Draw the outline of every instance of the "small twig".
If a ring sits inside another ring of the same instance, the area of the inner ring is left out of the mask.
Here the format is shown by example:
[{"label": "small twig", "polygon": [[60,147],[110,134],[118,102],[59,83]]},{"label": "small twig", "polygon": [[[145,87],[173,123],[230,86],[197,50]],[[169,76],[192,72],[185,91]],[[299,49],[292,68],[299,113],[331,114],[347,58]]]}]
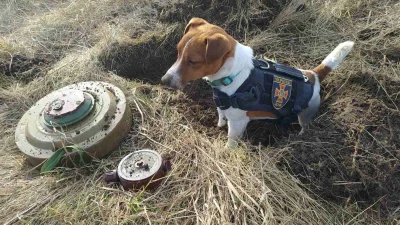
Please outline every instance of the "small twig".
[{"label": "small twig", "polygon": [[152,224],[150,219],[148,215],[146,207],[144,207],[144,212],[148,221],[148,224],[152,225],[150,224]]},{"label": "small twig", "polygon": [[47,160],[45,160],[43,161],[29,170],[25,172],[22,173],[26,174],[36,170],[42,166],[45,162]]},{"label": "small twig", "polygon": [[362,184],[362,182],[349,182],[343,181],[339,181],[332,184],[335,186],[342,185],[351,185],[358,184]]},{"label": "small twig", "polygon": [[9,51],[5,51],[0,49],[0,52],[4,52],[9,54],[10,56],[9,70],[11,74],[13,60],[13,56]]},{"label": "small twig", "polygon": [[69,176],[56,181],[56,183],[59,183],[65,180],[67,180],[75,177],[75,175],[71,176]]},{"label": "small twig", "polygon": [[142,124],[144,124],[144,115],[139,105],[136,100],[137,99],[133,99],[133,101],[135,104],[141,116]]},{"label": "small twig", "polygon": [[387,121],[388,119],[388,124],[390,136],[389,137],[389,141],[392,141],[393,135],[393,131],[390,119],[388,116]]},{"label": "small twig", "polygon": [[371,16],[372,14],[372,10],[370,10],[367,18],[367,25],[371,24],[370,23]]},{"label": "small twig", "polygon": [[345,208],[347,208],[349,203],[351,199],[351,194],[346,200],[345,204]]},{"label": "small twig", "polygon": [[356,157],[358,153],[359,144],[360,140],[360,135],[361,131],[358,136],[357,140],[354,147],[354,151],[352,155],[352,167],[353,171],[350,173],[353,174],[355,167],[356,169]]}]

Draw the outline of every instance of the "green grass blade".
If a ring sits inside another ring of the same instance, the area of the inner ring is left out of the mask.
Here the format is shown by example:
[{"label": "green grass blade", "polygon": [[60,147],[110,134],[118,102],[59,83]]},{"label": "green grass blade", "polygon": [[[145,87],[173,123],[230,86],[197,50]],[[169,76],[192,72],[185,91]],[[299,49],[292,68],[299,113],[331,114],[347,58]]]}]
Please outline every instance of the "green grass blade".
[{"label": "green grass blade", "polygon": [[65,150],[62,148],[60,149],[59,149],[49,158],[47,160],[42,166],[41,169],[41,173],[47,172],[53,169],[60,161],[65,154]]}]

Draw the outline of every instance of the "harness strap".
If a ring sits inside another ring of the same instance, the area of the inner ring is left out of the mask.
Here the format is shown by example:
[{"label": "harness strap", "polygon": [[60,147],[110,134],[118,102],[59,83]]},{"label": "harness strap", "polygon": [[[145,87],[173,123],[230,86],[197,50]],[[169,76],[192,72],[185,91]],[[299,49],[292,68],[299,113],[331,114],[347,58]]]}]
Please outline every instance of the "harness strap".
[{"label": "harness strap", "polygon": [[302,106],[298,100],[301,98],[297,95],[301,95],[301,94],[303,90],[304,85],[300,85],[297,83],[295,84],[297,85],[296,89],[294,89],[292,93],[294,98],[292,101],[293,101],[293,107],[292,111],[297,115],[301,113],[303,108],[302,107]]},{"label": "harness strap", "polygon": [[217,107],[223,110],[227,109],[230,107],[236,108],[240,108],[251,102],[253,102],[261,98],[261,91],[259,90],[257,86],[256,86],[252,88],[251,88],[249,92],[236,93],[230,96],[222,92],[215,88],[214,89],[214,93],[213,98],[215,103]]},{"label": "harness strap", "polygon": [[267,60],[261,59],[253,59],[253,65],[257,68],[259,68],[265,70],[272,70],[285,74],[290,75],[290,77],[295,78],[302,80],[304,80],[304,77],[301,71],[291,67],[281,64]]}]

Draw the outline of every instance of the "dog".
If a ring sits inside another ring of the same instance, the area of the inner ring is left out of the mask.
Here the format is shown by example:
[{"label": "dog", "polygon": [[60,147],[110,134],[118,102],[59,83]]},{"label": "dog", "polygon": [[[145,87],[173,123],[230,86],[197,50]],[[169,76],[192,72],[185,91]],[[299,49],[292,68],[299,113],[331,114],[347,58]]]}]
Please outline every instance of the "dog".
[{"label": "dog", "polygon": [[[228,124],[228,146],[235,146],[244,132],[246,127],[250,120],[259,119],[267,119],[271,121],[284,121],[289,118],[285,123],[293,122],[293,118],[297,119],[302,127],[299,135],[303,134],[316,115],[320,105],[320,84],[329,73],[336,68],[339,64],[350,52],[355,42],[347,41],[340,44],[316,67],[310,70],[296,69],[265,60],[255,61],[252,48],[241,44],[220,27],[209,23],[205,20],[200,18],[192,18],[185,28],[183,36],[177,45],[178,54],[176,62],[172,65],[161,79],[162,83],[175,89],[180,89],[190,82],[199,79],[204,79],[213,87],[214,95],[214,100],[217,104],[218,116],[218,127]],[[272,91],[257,84],[253,85],[252,89],[247,88],[244,93],[238,93],[238,89],[242,88],[252,76],[253,80],[262,79]],[[297,96],[300,100],[289,100]],[[285,105],[292,105],[286,110]],[[256,105],[264,101],[264,105]],[[268,67],[274,67],[273,71]],[[251,74],[260,73],[256,76]],[[296,94],[293,93],[296,87]],[[237,103],[245,102],[241,105]]]}]

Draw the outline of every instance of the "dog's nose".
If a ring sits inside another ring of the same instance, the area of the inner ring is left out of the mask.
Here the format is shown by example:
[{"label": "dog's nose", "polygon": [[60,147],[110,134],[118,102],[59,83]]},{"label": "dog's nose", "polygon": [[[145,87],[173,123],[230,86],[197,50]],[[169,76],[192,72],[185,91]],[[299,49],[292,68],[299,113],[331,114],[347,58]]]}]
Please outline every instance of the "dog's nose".
[{"label": "dog's nose", "polygon": [[167,73],[167,74],[164,75],[161,79],[162,84],[165,85],[169,86],[171,85],[172,77],[171,75]]}]

